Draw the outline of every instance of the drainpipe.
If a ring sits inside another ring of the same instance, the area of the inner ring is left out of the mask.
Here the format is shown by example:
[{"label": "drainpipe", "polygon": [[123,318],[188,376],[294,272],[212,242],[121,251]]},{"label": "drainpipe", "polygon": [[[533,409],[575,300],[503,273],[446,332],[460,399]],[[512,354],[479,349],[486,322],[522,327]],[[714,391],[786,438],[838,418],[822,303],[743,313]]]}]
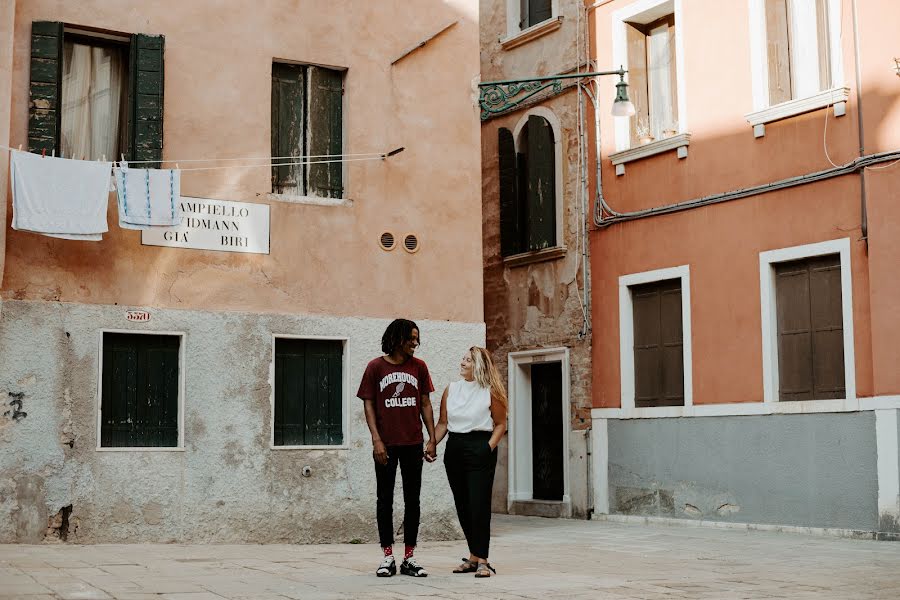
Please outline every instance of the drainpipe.
[{"label": "drainpipe", "polygon": [[[852,1],[854,40],[854,51],[856,78],[857,112],[858,118],[859,157],[865,156],[865,147],[861,74],[860,53],[860,44],[858,20],[857,0]],[[865,244],[866,253],[868,250],[867,196],[866,179],[866,169],[860,169],[861,186],[861,204],[860,208],[861,214],[861,234]]]}]

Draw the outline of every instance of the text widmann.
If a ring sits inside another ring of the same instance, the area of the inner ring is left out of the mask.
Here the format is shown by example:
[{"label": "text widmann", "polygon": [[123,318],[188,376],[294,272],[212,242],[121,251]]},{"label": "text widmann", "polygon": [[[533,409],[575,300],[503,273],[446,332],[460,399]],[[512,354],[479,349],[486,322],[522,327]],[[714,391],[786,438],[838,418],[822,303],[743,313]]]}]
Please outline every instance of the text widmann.
[{"label": "text widmann", "polygon": [[160,227],[142,231],[142,245],[162,246],[232,252],[269,254],[270,220],[269,205],[200,198],[181,197],[180,202],[182,217],[181,225],[174,227]]}]

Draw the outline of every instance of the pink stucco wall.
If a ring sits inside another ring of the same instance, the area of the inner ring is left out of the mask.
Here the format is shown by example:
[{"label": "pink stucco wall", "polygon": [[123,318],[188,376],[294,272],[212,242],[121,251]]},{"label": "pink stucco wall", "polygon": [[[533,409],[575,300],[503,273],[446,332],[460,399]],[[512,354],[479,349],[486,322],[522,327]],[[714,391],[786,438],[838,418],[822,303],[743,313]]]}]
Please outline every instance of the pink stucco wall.
[{"label": "pink stucco wall", "polygon": [[[142,246],[139,232],[118,229],[114,207],[109,211],[111,230],[100,243],[62,241],[9,229],[2,292],[5,298],[167,307],[380,316],[404,315],[471,322],[482,322],[479,120],[473,97],[473,82],[479,73],[478,6],[476,0],[356,2],[303,2],[279,0],[256,4],[195,1],[126,2],[33,0],[15,5],[10,145],[27,142],[30,25],[34,20],[49,20],[125,33],[161,34],[165,36],[165,158],[268,156],[270,149],[271,63],[275,59],[345,67],[345,153],[386,151],[403,145],[405,152],[384,161],[349,164],[346,173],[347,195],[353,206],[319,206],[270,200],[270,172],[267,168],[184,173],[182,195],[271,204],[271,253],[267,255],[235,254]],[[399,248],[385,253],[377,243],[383,231],[418,235],[421,250],[412,255]],[[455,21],[446,31],[393,65],[402,53]],[[9,68],[0,60],[0,93]]]}]

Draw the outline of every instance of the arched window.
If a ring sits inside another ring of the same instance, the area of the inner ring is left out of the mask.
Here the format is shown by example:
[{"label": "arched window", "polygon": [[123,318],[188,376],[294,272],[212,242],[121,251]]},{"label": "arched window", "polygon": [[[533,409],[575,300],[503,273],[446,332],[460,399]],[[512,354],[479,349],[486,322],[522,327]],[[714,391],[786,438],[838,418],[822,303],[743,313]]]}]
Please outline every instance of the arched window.
[{"label": "arched window", "polygon": [[549,121],[541,115],[531,114],[519,132],[517,140],[509,129],[500,128],[498,133],[501,239],[501,254],[505,256],[557,246],[556,207],[556,164],[554,130]]}]

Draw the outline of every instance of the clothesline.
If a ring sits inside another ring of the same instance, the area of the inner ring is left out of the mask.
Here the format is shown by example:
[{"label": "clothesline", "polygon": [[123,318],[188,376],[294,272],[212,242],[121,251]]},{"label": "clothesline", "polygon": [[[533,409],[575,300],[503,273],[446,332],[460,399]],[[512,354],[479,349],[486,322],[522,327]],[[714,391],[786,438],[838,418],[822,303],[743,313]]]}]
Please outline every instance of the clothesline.
[{"label": "clothesline", "polygon": [[[265,168],[287,166],[352,162],[372,160],[381,160],[404,151],[403,146],[393,150],[385,152],[310,155],[284,156],[270,156],[215,158],[182,159],[144,160],[130,161],[138,164],[151,164],[173,163],[177,165],[181,163],[226,162],[265,160],[269,162],[258,164],[213,166],[215,167],[194,167],[178,170],[189,171],[214,170],[264,167]],[[11,151],[17,149],[0,144],[0,149]],[[112,164],[126,164],[130,162],[123,160]],[[278,160],[289,160],[293,162],[273,162]],[[325,158],[330,160],[306,160]],[[293,159],[302,159],[297,162]]]}]

